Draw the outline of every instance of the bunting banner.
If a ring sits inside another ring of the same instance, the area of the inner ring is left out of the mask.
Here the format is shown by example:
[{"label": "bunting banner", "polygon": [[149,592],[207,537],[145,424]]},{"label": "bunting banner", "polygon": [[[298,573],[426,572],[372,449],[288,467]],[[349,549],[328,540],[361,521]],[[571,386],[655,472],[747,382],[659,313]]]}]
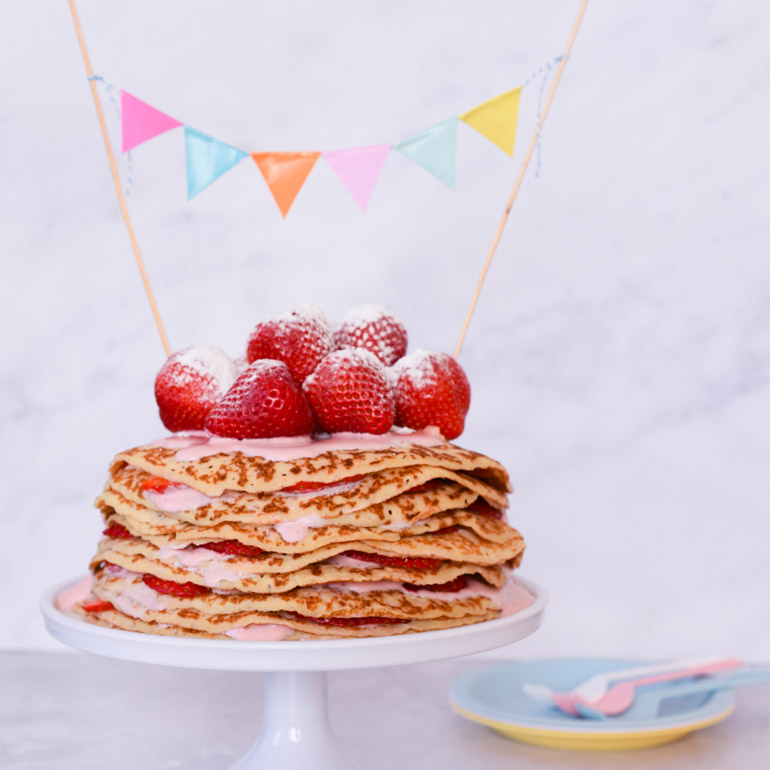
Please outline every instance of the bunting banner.
[{"label": "bunting banner", "polygon": [[[300,152],[248,152],[188,126],[125,91],[120,91],[122,150],[126,152],[177,127],[184,127],[188,199],[192,199],[250,154],[259,169],[282,215],[286,217],[303,185],[321,156],[325,161],[362,211],[366,211],[387,159],[393,150],[424,170],[451,189],[455,189],[455,178],[458,124],[465,123],[509,155],[513,156],[518,125],[520,96],[523,86],[518,86],[459,114],[445,119],[398,142],[326,151]],[[543,86],[551,68],[549,63],[527,80],[526,85],[543,72]]]},{"label": "bunting banner", "polygon": [[267,152],[265,153],[251,153],[253,158],[262,174],[284,218],[285,218],[298,193],[321,153],[317,152]]},{"label": "bunting banner", "polygon": [[457,117],[452,117],[420,132],[396,145],[395,149],[426,170],[450,188],[455,189]]},{"label": "bunting banner", "polygon": [[323,157],[350,193],[355,201],[362,211],[366,210],[375,186],[391,148],[389,144],[363,147],[333,151],[323,153]]},{"label": "bunting banner", "polygon": [[127,152],[142,143],[183,124],[135,97],[125,91],[120,91],[122,135],[122,152]]},{"label": "bunting banner", "polygon": [[225,143],[185,125],[185,139],[188,201],[247,156],[246,152]]},{"label": "bunting banner", "polygon": [[521,86],[494,98],[460,115],[461,120],[475,129],[509,155],[513,156],[518,119],[519,101]]}]

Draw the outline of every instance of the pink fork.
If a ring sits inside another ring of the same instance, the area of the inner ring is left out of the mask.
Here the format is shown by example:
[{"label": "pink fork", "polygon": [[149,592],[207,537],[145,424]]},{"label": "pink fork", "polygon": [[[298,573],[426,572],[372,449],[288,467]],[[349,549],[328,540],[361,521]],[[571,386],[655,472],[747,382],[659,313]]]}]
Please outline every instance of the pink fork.
[{"label": "pink fork", "polygon": [[614,716],[627,710],[633,702],[636,687],[697,676],[702,676],[743,666],[742,662],[736,659],[727,658],[721,660],[649,676],[623,681],[610,687],[605,694],[595,700],[589,700],[573,694],[559,694],[554,696],[554,701],[557,706],[568,714],[590,716],[588,712],[593,711],[605,716]]}]

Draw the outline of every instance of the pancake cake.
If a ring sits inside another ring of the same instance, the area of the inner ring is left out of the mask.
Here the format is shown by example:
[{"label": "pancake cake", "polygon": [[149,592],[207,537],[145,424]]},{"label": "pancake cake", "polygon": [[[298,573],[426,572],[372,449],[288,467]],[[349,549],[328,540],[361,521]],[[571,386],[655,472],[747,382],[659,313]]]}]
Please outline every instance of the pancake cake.
[{"label": "pancake cake", "polygon": [[155,381],[161,419],[174,435],[119,453],[111,463],[108,482],[96,502],[105,524],[88,578],[59,597],[59,606],[97,624],[144,633],[242,640],[291,640],[368,637],[436,630],[486,621],[531,605],[533,596],[511,576],[524,551],[523,538],[505,519],[511,485],[505,468],[494,460],[450,442],[462,432],[471,392],[462,368],[445,353],[406,354],[406,331],[387,310],[366,306],[353,310],[334,331],[316,308],[305,307],[258,324],[248,344],[247,366],[240,372],[220,349],[201,345],[170,356]]}]

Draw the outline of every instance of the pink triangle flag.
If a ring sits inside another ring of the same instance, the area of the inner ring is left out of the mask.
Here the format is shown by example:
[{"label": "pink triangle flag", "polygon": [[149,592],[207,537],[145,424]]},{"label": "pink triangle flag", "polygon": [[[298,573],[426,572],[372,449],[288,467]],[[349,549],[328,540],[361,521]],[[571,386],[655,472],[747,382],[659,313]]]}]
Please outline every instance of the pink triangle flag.
[{"label": "pink triangle flag", "polygon": [[360,208],[365,211],[388,154],[391,148],[391,144],[363,147],[324,152],[323,157],[328,162],[332,169],[349,191]]},{"label": "pink triangle flag", "polygon": [[126,152],[148,140],[153,138],[169,130],[182,125],[180,122],[140,100],[121,89],[122,152]]}]

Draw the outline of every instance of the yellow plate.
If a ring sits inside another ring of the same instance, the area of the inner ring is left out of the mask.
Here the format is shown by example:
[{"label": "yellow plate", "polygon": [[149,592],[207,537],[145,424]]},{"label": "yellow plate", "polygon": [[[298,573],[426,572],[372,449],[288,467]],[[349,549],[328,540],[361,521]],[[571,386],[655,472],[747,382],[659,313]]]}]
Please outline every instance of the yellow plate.
[{"label": "yellow plate", "polygon": [[565,750],[592,751],[620,751],[653,747],[675,741],[695,731],[717,723],[728,717],[735,709],[731,704],[724,712],[698,723],[692,723],[685,726],[635,732],[599,732],[585,733],[533,728],[502,723],[481,717],[463,709],[454,702],[450,702],[453,709],[461,715],[471,720],[489,727],[507,738],[534,745]]}]

